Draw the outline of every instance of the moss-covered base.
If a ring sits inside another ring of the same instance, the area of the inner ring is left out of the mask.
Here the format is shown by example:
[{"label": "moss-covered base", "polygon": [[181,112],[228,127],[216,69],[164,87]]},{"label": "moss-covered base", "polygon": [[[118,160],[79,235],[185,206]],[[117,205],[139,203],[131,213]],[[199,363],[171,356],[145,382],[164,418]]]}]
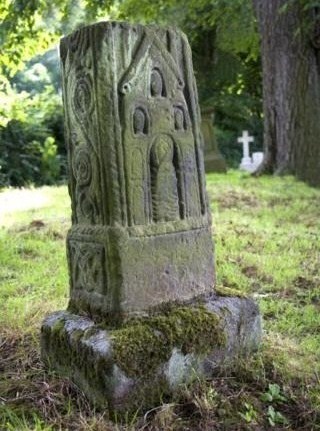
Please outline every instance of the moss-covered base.
[{"label": "moss-covered base", "polygon": [[149,408],[153,404],[159,402],[163,394],[169,394],[182,384],[190,381],[195,375],[202,376],[209,374],[224,361],[243,351],[249,351],[258,345],[261,334],[260,314],[257,307],[253,301],[247,298],[214,296],[202,304],[183,306],[177,306],[147,317],[135,318],[125,323],[122,327],[115,329],[107,329],[88,318],[72,314],[66,311],[57,312],[47,317],[42,326],[42,358],[48,366],[68,376],[77,383],[95,405],[115,411]]}]

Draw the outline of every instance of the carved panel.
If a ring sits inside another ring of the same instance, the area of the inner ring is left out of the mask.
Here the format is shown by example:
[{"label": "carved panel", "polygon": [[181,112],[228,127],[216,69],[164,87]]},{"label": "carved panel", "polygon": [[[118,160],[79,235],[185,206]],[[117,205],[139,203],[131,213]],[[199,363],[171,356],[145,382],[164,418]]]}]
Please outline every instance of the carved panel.
[{"label": "carved panel", "polygon": [[73,111],[75,115],[80,123],[84,123],[85,120],[88,120],[88,115],[92,114],[93,106],[93,100],[92,96],[93,88],[92,80],[89,73],[83,73],[75,79],[72,86],[72,94],[71,98]]},{"label": "carved panel", "polygon": [[151,182],[152,207],[153,221],[158,222],[177,220],[180,216],[177,171],[177,166],[174,165],[174,144],[171,137],[164,135],[159,135],[152,146],[150,158]]},{"label": "carved panel", "polygon": [[86,224],[95,224],[98,217],[98,212],[97,207],[93,199],[90,194],[89,190],[87,188],[78,192],[77,191],[76,210],[78,219],[78,223]]},{"label": "carved panel", "polygon": [[73,172],[77,182],[78,186],[87,186],[90,184],[92,177],[92,167],[91,163],[90,156],[87,146],[82,145],[82,146],[76,148],[74,152],[73,163]]},{"label": "carved panel", "polygon": [[91,160],[92,156],[90,155],[88,146],[79,143],[74,149],[73,163],[72,165],[75,182],[75,209],[78,223],[87,224],[94,224],[98,222],[99,218],[99,214],[94,195],[91,191],[91,185],[93,173],[92,170],[92,164]]},{"label": "carved panel", "polygon": [[105,249],[101,244],[75,241],[76,240],[69,240],[69,254],[71,270],[72,282],[73,288],[101,293],[105,292],[106,288],[105,263]]},{"label": "carved panel", "polygon": [[147,223],[148,217],[148,192],[146,189],[147,182],[145,176],[145,166],[144,156],[143,152],[141,148],[136,148],[138,149],[133,150],[131,156],[131,165],[130,176],[132,183],[130,201],[132,203],[131,207],[133,224],[139,225],[143,225]]}]

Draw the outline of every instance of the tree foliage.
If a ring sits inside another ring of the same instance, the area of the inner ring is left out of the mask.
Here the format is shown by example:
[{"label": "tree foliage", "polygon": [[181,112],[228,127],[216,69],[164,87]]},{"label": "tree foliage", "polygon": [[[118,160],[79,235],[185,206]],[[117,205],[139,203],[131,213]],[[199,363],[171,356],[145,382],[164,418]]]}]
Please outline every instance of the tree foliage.
[{"label": "tree foliage", "polygon": [[[161,25],[178,26],[184,30],[192,44],[195,71],[198,85],[201,104],[214,106],[216,113],[217,135],[223,151],[230,161],[240,158],[240,148],[236,143],[236,136],[243,127],[248,128],[261,135],[261,95],[259,91],[261,78],[258,59],[259,55],[257,34],[251,4],[249,0],[188,0],[188,8],[179,0],[160,0],[156,3],[149,0],[51,0],[4,0],[0,7],[2,53],[0,59],[0,119],[3,141],[20,151],[22,147],[15,138],[24,136],[24,151],[30,151],[30,142],[39,142],[42,149],[47,138],[51,136],[55,139],[58,146],[58,154],[63,154],[61,142],[62,131],[61,107],[53,111],[47,102],[48,92],[46,88],[50,86],[59,92],[59,84],[57,63],[52,67],[57,58],[51,54],[39,55],[57,42],[60,36],[71,32],[79,26],[101,19],[113,19],[144,23],[156,23]],[[45,120],[38,121],[36,113],[29,110],[36,99],[40,102],[42,113],[47,113]],[[47,132],[39,134],[36,126],[34,138],[30,134],[33,122],[37,126],[41,124]],[[2,172],[6,171],[6,165],[2,159]],[[13,125],[19,130],[18,134],[13,133]],[[57,112],[61,122],[58,127]],[[22,70],[25,63],[28,69]]]},{"label": "tree foliage", "polygon": [[[27,69],[26,73],[20,73],[20,81],[16,77],[16,84],[23,90],[18,92],[9,85],[5,93],[0,93],[1,100],[0,123],[0,185],[22,186],[31,183],[35,184],[54,183],[65,173],[65,153],[63,141],[62,118],[62,108],[61,99],[52,85],[45,66],[35,63],[41,71],[41,76],[32,73],[37,67]],[[31,91],[34,84],[38,91]]]}]

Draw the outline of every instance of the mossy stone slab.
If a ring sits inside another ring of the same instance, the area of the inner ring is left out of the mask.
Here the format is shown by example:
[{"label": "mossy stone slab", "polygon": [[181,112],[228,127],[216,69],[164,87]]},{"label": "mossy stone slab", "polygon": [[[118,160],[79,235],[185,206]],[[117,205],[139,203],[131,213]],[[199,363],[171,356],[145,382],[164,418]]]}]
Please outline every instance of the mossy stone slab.
[{"label": "mossy stone slab", "polygon": [[116,329],[102,324],[98,325],[88,318],[62,311],[54,313],[44,321],[41,338],[43,359],[45,363],[71,378],[87,395],[91,402],[101,409],[108,409],[112,411],[133,411],[139,408],[144,409],[160,402],[162,396],[178,390],[181,384],[189,383],[195,377],[208,376],[228,361],[235,360],[239,354],[249,353],[258,347],[261,336],[261,319],[257,305],[251,299],[238,297],[223,297],[213,296],[207,300],[184,306],[175,306],[150,316],[131,319]]}]

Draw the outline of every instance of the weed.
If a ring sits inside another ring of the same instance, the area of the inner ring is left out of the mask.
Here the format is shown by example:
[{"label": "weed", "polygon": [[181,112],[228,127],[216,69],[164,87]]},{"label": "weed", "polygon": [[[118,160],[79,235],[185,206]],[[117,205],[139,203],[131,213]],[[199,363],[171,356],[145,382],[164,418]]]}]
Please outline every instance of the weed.
[{"label": "weed", "polygon": [[279,411],[275,410],[273,406],[269,406],[268,409],[267,416],[269,424],[273,427],[277,425],[278,424],[288,424],[288,421]]},{"label": "weed", "polygon": [[264,401],[271,403],[273,402],[286,401],[286,397],[285,396],[281,394],[280,386],[278,384],[274,384],[270,383],[269,382],[268,389],[261,397],[261,400]]},{"label": "weed", "polygon": [[244,419],[246,423],[252,423],[256,421],[258,415],[256,410],[254,408],[250,403],[244,403],[244,410],[241,412],[239,412],[239,416],[243,419]]}]

